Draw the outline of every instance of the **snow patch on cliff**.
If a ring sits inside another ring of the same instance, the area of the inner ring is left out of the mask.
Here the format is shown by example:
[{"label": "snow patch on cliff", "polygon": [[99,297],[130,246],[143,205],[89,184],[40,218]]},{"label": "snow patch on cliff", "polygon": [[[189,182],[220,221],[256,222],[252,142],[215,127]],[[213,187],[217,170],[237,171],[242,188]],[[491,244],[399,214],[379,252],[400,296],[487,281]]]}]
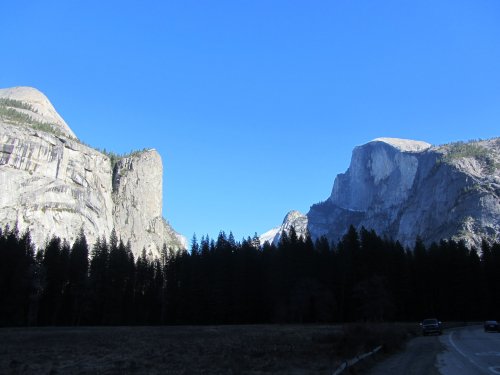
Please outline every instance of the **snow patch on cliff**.
[{"label": "snow patch on cliff", "polygon": [[308,227],[308,219],[306,215],[304,215],[298,211],[294,210],[288,213],[285,217],[281,226],[272,229],[266,232],[259,237],[260,242],[263,244],[266,242],[277,245],[280,239],[283,232],[289,234],[293,226],[298,238],[299,237],[306,237],[308,232],[307,225]]},{"label": "snow patch on cliff", "polygon": [[260,243],[263,244],[267,242],[271,245],[274,241],[276,237],[280,232],[281,228],[281,225],[280,227],[276,227],[266,232],[259,237]]}]

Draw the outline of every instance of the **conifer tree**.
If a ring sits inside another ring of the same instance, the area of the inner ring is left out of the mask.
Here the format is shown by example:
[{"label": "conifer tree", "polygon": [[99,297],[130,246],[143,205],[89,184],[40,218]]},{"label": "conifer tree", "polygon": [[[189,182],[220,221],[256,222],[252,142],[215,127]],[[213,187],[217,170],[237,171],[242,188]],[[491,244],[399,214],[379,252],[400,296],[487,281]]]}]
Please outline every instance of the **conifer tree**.
[{"label": "conifer tree", "polygon": [[88,307],[86,323],[96,325],[103,324],[105,321],[105,316],[108,310],[109,280],[109,276],[108,272],[109,266],[109,249],[107,241],[105,237],[97,240],[92,249],[91,254],[91,259],[89,267]]},{"label": "conifer tree", "polygon": [[64,244],[64,251],[62,241],[57,237],[53,237],[47,245],[43,254],[43,259],[42,264],[44,275],[43,291],[40,302],[39,321],[42,325],[58,325],[62,306],[63,288],[67,279],[67,244]]},{"label": "conifer tree", "polygon": [[36,314],[37,302],[36,298],[37,286],[36,272],[34,254],[34,249],[29,232],[27,231],[20,237],[16,228],[10,230],[7,225],[4,230],[0,230],[0,325],[16,325],[31,324],[36,321],[36,317],[32,314]]},{"label": "conifer tree", "polygon": [[84,308],[86,305],[86,291],[88,287],[89,255],[89,250],[86,238],[82,228],[71,249],[69,260],[69,281],[67,289],[70,321],[70,324],[75,325],[80,325],[82,322]]}]

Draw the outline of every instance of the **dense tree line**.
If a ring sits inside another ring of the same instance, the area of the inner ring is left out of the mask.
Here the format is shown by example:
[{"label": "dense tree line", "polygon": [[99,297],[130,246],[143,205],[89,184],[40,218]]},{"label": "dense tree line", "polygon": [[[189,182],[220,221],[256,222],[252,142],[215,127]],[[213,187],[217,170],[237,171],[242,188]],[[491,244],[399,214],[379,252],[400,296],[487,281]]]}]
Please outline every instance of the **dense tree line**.
[{"label": "dense tree line", "polygon": [[135,260],[130,247],[112,233],[109,239],[101,239],[90,248],[82,232],[72,246],[58,238],[52,238],[45,247],[36,252],[28,232],[23,234],[7,227],[0,231],[0,325],[107,325],[166,324],[292,323],[335,322],[366,320],[419,320],[424,317],[436,316],[444,320],[464,320],[498,318],[500,306],[500,244],[483,243],[481,249],[469,249],[463,242],[445,241],[426,247],[419,238],[412,249],[403,248],[398,242],[381,238],[371,231],[351,227],[339,243],[331,244],[325,239],[299,238],[294,231],[283,235],[278,245],[260,244],[257,236],[237,242],[232,235],[221,232],[216,241],[205,236],[198,242],[194,236],[190,251],[175,252],[164,246],[161,259],[149,259],[144,252]]}]

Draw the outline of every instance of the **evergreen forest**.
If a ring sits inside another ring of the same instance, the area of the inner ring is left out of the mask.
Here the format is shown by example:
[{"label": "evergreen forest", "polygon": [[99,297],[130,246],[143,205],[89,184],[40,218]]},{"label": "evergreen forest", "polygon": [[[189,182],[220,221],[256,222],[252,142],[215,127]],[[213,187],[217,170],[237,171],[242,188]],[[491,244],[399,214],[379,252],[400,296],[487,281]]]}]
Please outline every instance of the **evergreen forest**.
[{"label": "evergreen forest", "polygon": [[232,235],[221,232],[216,239],[193,237],[190,251],[173,252],[164,245],[161,259],[149,259],[144,252],[135,260],[130,245],[117,238],[114,230],[109,239],[103,238],[90,247],[82,231],[72,246],[56,237],[52,238],[45,247],[36,251],[28,232],[22,233],[8,227],[0,229],[0,326],[144,325],[189,324],[320,323],[362,321],[417,321],[429,317],[452,321],[500,319],[500,243],[489,244],[484,241],[480,249],[469,248],[462,242],[447,240],[427,246],[420,239],[416,240],[413,248],[404,248],[400,243],[379,237],[375,232],[351,227],[338,243],[330,243],[324,238],[316,239],[298,237],[293,229],[282,237],[278,245],[260,244],[257,236],[237,242]]}]

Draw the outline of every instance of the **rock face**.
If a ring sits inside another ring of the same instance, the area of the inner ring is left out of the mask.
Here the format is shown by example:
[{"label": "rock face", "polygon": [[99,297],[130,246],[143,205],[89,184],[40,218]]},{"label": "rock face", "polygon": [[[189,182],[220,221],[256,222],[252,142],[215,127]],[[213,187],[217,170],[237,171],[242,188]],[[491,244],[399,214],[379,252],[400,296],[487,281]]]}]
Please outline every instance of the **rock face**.
[{"label": "rock face", "polygon": [[174,249],[184,247],[183,238],[174,231],[162,217],[162,183],[163,169],[161,157],[156,150],[152,149],[121,159],[115,166],[113,176],[113,217],[115,227],[119,229],[122,238],[128,238],[136,249],[145,249],[148,254],[156,256],[167,238],[169,244],[175,243]]},{"label": "rock face", "polygon": [[266,242],[277,245],[279,241],[280,237],[283,232],[289,234],[292,226],[296,232],[297,236],[301,236],[306,237],[308,229],[308,218],[304,215],[298,211],[294,210],[289,212],[286,216],[281,226],[272,229],[260,236],[259,239],[262,244]]},{"label": "rock face", "polygon": [[325,202],[313,205],[307,215],[307,228],[314,239],[324,235],[332,241],[338,241],[351,224],[358,228],[374,229],[379,235],[395,239],[410,247],[418,236],[428,244],[443,239],[465,240],[468,245],[479,245],[482,238],[489,240],[498,240],[500,231],[500,138],[490,140],[433,147],[424,142],[386,138],[380,138],[354,149],[349,169],[336,177],[331,195]]},{"label": "rock face", "polygon": [[[110,159],[106,155],[80,143],[44,95],[32,88],[0,89],[0,183],[2,187],[0,198],[0,225],[18,226],[20,232],[29,228],[36,246],[42,246],[53,234],[72,242],[83,228],[89,243],[93,244],[98,238],[104,236],[108,238],[113,228],[124,241],[130,240],[135,255],[139,255],[144,247],[149,256],[158,256],[164,243],[175,250],[182,247],[179,235],[171,228],[161,216],[162,204],[162,159],[155,150],[144,151],[119,160],[113,171]],[[50,131],[40,130],[40,124],[51,124]],[[28,119],[25,115],[31,111]]]},{"label": "rock face", "polygon": [[[43,123],[49,125],[56,130],[66,136],[77,139],[75,135],[66,123],[54,108],[46,96],[35,88],[29,87],[15,87],[13,88],[0,89],[0,98],[14,101],[10,103],[6,102],[8,108],[9,107],[32,118],[36,122]],[[14,107],[16,101],[21,103],[28,104],[25,108],[17,106]]]}]

